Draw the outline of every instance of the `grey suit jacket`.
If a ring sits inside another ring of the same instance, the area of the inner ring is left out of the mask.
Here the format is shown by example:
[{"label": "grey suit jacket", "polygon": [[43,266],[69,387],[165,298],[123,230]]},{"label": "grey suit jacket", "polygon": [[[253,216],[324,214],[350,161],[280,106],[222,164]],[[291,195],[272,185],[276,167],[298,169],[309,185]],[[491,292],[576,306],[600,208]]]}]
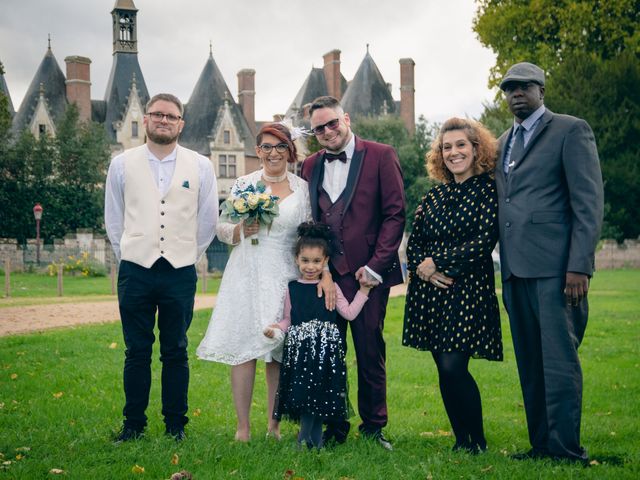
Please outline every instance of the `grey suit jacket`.
[{"label": "grey suit jacket", "polygon": [[564,276],[568,271],[592,275],[594,267],[595,248],[600,235],[603,215],[603,184],[596,144],[592,130],[585,121],[571,116],[554,114],[547,109],[527,144],[522,157],[505,176],[502,166],[505,147],[514,129],[507,130],[499,139],[499,157],[495,175],[499,201],[499,221],[501,268],[503,281],[513,275],[523,278],[535,278]]}]

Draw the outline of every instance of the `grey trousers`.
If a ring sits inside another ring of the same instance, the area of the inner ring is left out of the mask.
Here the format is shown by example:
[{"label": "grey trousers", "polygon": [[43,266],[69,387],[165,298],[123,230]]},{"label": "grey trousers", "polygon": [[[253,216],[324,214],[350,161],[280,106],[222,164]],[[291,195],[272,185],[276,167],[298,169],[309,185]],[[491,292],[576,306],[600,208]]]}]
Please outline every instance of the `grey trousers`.
[{"label": "grey trousers", "polygon": [[530,442],[533,448],[550,455],[575,459],[587,459],[587,454],[580,444],[580,431],[582,400],[582,372],[578,354],[578,348],[583,338],[588,318],[588,303],[586,298],[577,307],[567,305],[563,292],[565,283],[565,277],[538,278],[528,279],[512,277],[503,282],[503,299],[509,318],[525,408]]}]

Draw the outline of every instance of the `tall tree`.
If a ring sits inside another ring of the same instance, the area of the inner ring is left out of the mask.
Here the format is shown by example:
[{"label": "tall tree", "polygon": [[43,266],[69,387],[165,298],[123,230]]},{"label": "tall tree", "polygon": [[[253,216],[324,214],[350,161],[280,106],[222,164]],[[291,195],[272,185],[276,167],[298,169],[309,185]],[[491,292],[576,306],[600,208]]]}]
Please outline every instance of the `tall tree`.
[{"label": "tall tree", "polygon": [[[584,118],[593,128],[600,156],[605,186],[605,221],[603,236],[619,239],[637,237],[640,233],[640,206],[638,164],[640,149],[637,140],[640,136],[640,94],[637,87],[640,73],[640,5],[637,0],[619,0],[615,1],[595,0],[562,1],[540,0],[533,2],[518,0],[480,0],[474,26],[481,42],[496,53],[497,59],[489,80],[489,85],[496,86],[510,65],[522,61],[535,62],[547,72],[545,103],[551,110]],[[494,104],[486,106],[482,118],[494,132],[504,118],[509,116],[503,101],[498,98]]]},{"label": "tall tree", "polygon": [[16,238],[21,242],[34,236],[34,226],[32,209],[35,202],[41,203],[45,209],[41,231],[43,239],[49,241],[53,238],[59,238],[79,228],[89,228],[100,231],[102,227],[103,195],[102,190],[106,167],[110,154],[108,142],[104,131],[99,125],[79,122],[76,105],[70,105],[58,125],[56,138],[43,134],[37,139],[27,130],[20,133],[14,141],[9,134],[3,136],[4,114],[0,107],[0,201],[4,208],[0,217],[0,237]]}]

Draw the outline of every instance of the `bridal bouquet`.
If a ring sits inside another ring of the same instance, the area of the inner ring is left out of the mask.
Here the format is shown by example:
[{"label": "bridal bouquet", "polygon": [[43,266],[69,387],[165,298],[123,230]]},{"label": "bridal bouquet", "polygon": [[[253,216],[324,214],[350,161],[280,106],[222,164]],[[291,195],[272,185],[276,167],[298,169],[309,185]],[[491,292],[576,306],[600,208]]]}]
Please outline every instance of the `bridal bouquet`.
[{"label": "bridal bouquet", "polygon": [[[243,220],[255,221],[262,225],[270,226],[274,218],[278,216],[279,212],[279,207],[277,201],[279,197],[266,193],[266,187],[263,182],[258,181],[255,186],[250,184],[243,190],[236,191],[233,197],[226,198],[221,207],[221,216],[226,216],[233,223],[238,223]],[[253,235],[251,241],[252,245],[259,245],[257,235]]]}]

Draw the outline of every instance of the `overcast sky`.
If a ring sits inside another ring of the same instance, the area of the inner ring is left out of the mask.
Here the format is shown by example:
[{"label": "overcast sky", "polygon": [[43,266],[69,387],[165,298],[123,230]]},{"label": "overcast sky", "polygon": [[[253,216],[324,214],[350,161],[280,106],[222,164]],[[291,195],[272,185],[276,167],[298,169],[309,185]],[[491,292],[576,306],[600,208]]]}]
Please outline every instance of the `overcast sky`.
[{"label": "overcast sky", "polygon": [[[480,45],[471,26],[477,5],[471,0],[395,0],[391,1],[361,0],[182,0],[134,0],[138,13],[138,57],[150,94],[168,90],[187,102],[209,55],[209,41],[213,43],[213,55],[232,93],[237,97],[237,72],[244,68],[256,69],[256,118],[267,121],[275,113],[285,112],[313,66],[322,67],[322,55],[333,49],[341,50],[341,71],[348,81],[352,79],[366,52],[366,45],[386,81],[391,83],[394,99],[399,100],[400,73],[398,59],[410,57],[415,61],[416,117],[422,114],[430,121],[441,121],[451,116],[480,116],[483,102],[492,100],[495,93],[487,88],[489,70],[494,62],[494,54]],[[112,61],[112,39],[111,14],[115,0],[0,0],[0,58],[5,68],[5,78],[16,110],[46,51],[48,32],[52,38],[52,49],[63,73],[65,69],[64,58],[72,54],[91,58],[92,99],[103,99]]]}]

